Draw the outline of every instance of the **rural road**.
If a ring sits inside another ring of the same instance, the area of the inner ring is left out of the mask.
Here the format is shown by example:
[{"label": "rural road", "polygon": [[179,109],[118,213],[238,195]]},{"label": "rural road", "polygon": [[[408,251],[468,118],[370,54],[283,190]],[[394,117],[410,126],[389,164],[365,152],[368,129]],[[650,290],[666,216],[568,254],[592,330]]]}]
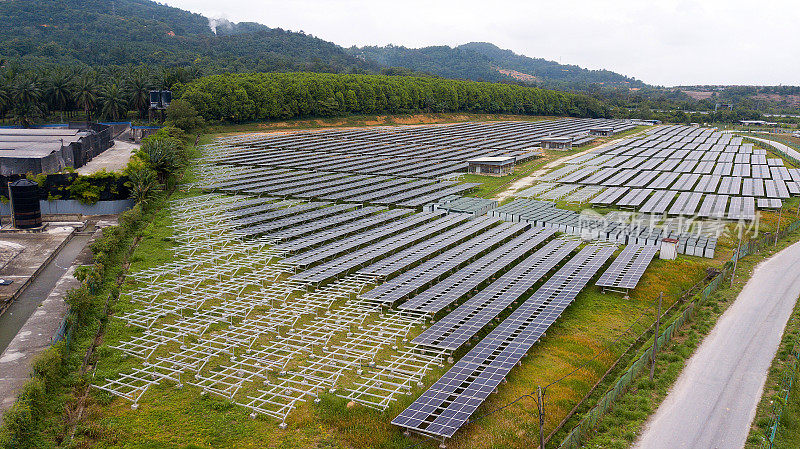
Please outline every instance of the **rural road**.
[{"label": "rural road", "polygon": [[787,145],[776,141],[763,138],[755,137],[751,135],[747,135],[747,137],[769,144],[777,148],[792,157],[796,159],[800,159],[800,154],[792,148]]},{"label": "rural road", "polygon": [[634,447],[638,449],[684,448],[709,449],[741,449],[744,445],[765,382],[768,369],[779,345],[786,324],[800,293],[800,249],[800,243],[795,243],[759,265],[736,300],[721,317],[687,364],[666,398],[648,422]]}]

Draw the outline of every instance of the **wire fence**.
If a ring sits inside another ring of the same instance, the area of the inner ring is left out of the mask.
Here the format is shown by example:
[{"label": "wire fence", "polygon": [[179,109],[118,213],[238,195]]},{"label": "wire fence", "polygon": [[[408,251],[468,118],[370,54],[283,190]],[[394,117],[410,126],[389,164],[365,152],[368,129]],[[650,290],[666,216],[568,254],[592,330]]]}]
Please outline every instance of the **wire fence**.
[{"label": "wire fence", "polygon": [[796,167],[800,167],[800,160],[786,153],[775,145],[769,143],[770,140],[791,147],[791,143],[781,138],[772,136],[760,138],[748,137],[743,137],[745,142],[756,143],[762,146],[765,146],[785,159],[789,161]]},{"label": "wire fence", "polygon": [[769,424],[766,431],[765,438],[760,447],[763,449],[772,449],[778,436],[778,430],[783,412],[788,403],[792,388],[794,386],[796,375],[798,368],[798,345],[796,344],[793,348],[789,356],[789,360],[785,366],[783,375],[780,383],[778,387],[777,400],[773,401]]},{"label": "wire fence", "polygon": [[[594,430],[603,414],[609,409],[616,399],[620,397],[637,377],[648,365],[652,357],[653,345],[649,346],[644,352],[618,380],[610,390],[600,398],[596,406],[589,410],[583,418],[569,433],[558,447],[562,449],[577,449],[589,434]],[[698,306],[702,304],[707,298],[721,287],[725,279],[733,273],[733,262],[748,255],[753,254],[773,245],[776,240],[775,234],[764,236],[758,239],[745,242],[732,256],[731,261],[725,263],[722,269],[704,289],[689,302],[684,310],[658,337],[658,343],[657,347],[661,348],[671,340],[677,330],[687,321],[691,318]],[[800,228],[800,220],[796,220],[784,228],[776,232],[778,239],[784,238]]]}]

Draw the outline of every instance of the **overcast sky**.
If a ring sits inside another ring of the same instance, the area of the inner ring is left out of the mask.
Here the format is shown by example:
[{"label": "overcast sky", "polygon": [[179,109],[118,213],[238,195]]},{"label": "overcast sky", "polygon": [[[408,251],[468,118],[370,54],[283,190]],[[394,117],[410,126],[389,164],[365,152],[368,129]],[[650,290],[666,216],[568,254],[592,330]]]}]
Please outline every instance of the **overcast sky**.
[{"label": "overcast sky", "polygon": [[661,1],[635,0],[602,1],[598,0],[505,1],[443,0],[161,0],[165,3],[215,18],[226,18],[234,22],[251,21],[295,31],[302,31],[346,47],[390,44],[418,47],[443,44],[453,46],[472,41],[486,41],[528,56],[544,58],[594,69],[605,68],[655,84],[670,86],[684,84],[719,84],[800,85],[800,5],[795,1],[771,0],[753,1],[727,0]]}]

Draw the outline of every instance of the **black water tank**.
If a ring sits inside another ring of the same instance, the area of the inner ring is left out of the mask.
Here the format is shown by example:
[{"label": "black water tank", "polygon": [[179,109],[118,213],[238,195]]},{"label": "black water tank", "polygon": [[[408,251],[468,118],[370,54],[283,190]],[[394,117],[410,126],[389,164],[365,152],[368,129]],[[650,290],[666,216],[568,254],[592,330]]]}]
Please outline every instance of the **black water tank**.
[{"label": "black water tank", "polygon": [[42,224],[40,203],[39,200],[39,187],[37,183],[24,178],[9,184],[9,188],[11,203],[12,223],[14,227],[22,229],[40,227]]}]

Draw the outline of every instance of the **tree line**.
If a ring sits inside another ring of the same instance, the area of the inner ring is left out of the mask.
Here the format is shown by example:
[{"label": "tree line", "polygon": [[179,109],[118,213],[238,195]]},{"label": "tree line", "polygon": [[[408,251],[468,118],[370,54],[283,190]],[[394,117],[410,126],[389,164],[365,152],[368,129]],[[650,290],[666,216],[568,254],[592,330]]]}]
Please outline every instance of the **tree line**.
[{"label": "tree line", "polygon": [[163,68],[144,66],[109,66],[92,69],[78,68],[37,69],[24,71],[9,67],[0,72],[0,119],[26,128],[45,121],[77,119],[90,120],[128,120],[132,111],[140,118],[147,117],[149,106],[149,91],[153,89],[171,89],[178,84],[188,82],[197,77],[198,73],[182,68]]},{"label": "tree line", "polygon": [[508,113],[517,114],[594,117],[609,117],[609,108],[598,100],[588,96],[506,84],[444,79],[430,77],[304,73],[250,73],[215,75],[201,78],[180,87],[176,93],[196,110],[204,119],[213,121],[242,122],[314,116],[334,116],[352,114],[439,112]]}]

